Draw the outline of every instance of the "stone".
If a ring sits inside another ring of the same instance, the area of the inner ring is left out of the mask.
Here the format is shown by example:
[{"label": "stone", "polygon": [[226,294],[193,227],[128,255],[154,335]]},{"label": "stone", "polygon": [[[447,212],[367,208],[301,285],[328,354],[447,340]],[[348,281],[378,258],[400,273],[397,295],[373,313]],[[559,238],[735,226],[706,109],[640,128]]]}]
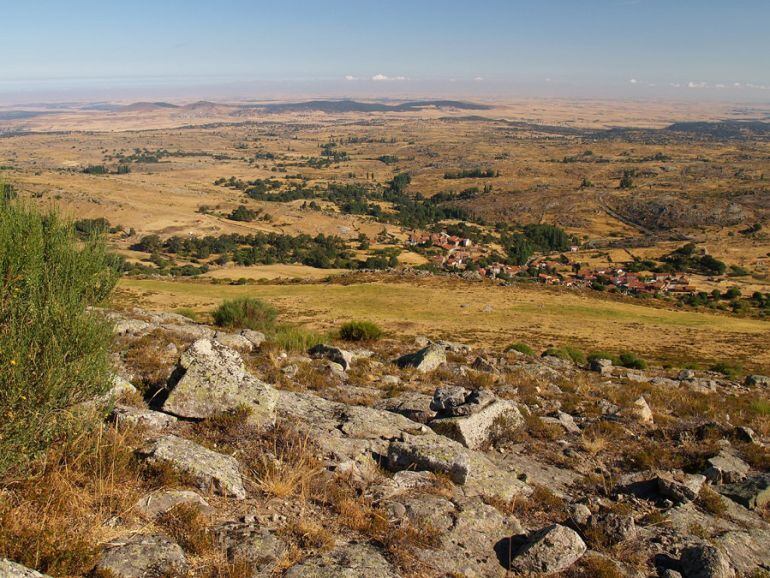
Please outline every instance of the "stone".
[{"label": "stone", "polygon": [[695,372],[691,369],[683,369],[677,374],[677,379],[681,381],[692,380],[696,378]]},{"label": "stone", "polygon": [[307,350],[312,359],[327,359],[340,365],[346,372],[350,367],[355,357],[352,352],[324,344],[319,344]]},{"label": "stone", "polygon": [[588,526],[597,530],[606,537],[607,543],[612,546],[616,545],[634,538],[637,532],[633,516],[620,514],[610,511],[605,511],[591,515]]},{"label": "stone", "polygon": [[752,387],[770,387],[770,376],[758,375],[748,375],[745,380],[745,385]]},{"label": "stone", "polygon": [[722,449],[717,455],[712,457],[707,460],[708,467],[704,472],[705,476],[714,484],[728,484],[738,482],[744,479],[750,471],[750,466],[738,457],[728,450]]},{"label": "stone", "polygon": [[254,343],[241,334],[236,334],[218,331],[215,334],[213,339],[218,343],[225,346],[239,351],[250,352],[254,349]]},{"label": "stone", "polygon": [[397,359],[395,363],[402,368],[407,368],[411,367],[422,373],[426,373],[434,370],[446,362],[446,350],[442,345],[432,344],[416,352],[405,355]]},{"label": "stone", "polygon": [[176,417],[160,412],[123,405],[116,405],[112,413],[112,417],[119,426],[126,426],[141,427],[153,431],[161,430],[173,424],[178,421]]},{"label": "stone", "polygon": [[640,396],[632,405],[626,413],[628,417],[631,417],[643,425],[654,425],[654,420],[652,411],[644,397]]},{"label": "stone", "polygon": [[482,453],[469,450],[459,443],[442,436],[428,434],[415,436],[404,433],[401,440],[391,442],[387,451],[387,466],[393,471],[409,470],[424,471],[445,474],[456,484],[463,485],[466,496],[480,495],[507,500],[517,496],[525,496],[531,493],[532,489],[512,472],[500,468]]},{"label": "stone", "polygon": [[287,547],[283,540],[266,528],[250,522],[228,522],[216,528],[214,534],[217,543],[226,554],[229,561],[243,561],[251,565],[254,571],[268,576],[275,570],[275,562],[286,552]]},{"label": "stone", "polygon": [[608,376],[612,374],[613,364],[612,360],[606,359],[592,359],[589,364],[589,368],[590,370],[598,373],[603,376]]},{"label": "stone", "polygon": [[114,322],[113,331],[117,336],[131,336],[138,337],[149,333],[156,328],[156,327],[147,322],[136,319],[120,319]]},{"label": "stone", "polygon": [[682,574],[685,578],[733,578],[735,573],[724,553],[716,547],[704,544],[689,547],[683,550],[680,561]]},{"label": "stone", "polygon": [[482,409],[467,416],[432,419],[429,425],[435,432],[455,440],[471,449],[481,449],[488,441],[494,425],[498,419],[505,419],[511,428],[517,428],[524,424],[524,420],[517,406],[511,401],[497,399]]},{"label": "stone", "polygon": [[579,503],[577,504],[573,504],[570,508],[570,518],[576,525],[580,526],[584,526],[588,524],[592,515],[592,513],[588,506],[584,504]]},{"label": "stone", "polygon": [[477,371],[496,374],[499,374],[500,372],[496,365],[491,361],[481,356],[477,356],[471,365],[471,368]]},{"label": "stone", "polygon": [[443,414],[449,412],[453,409],[466,403],[466,399],[471,391],[459,386],[444,386],[436,389],[430,404],[430,409]]},{"label": "stone", "polygon": [[431,409],[432,397],[427,395],[416,392],[406,392],[395,397],[379,400],[374,403],[373,407],[394,413],[399,414],[419,423],[426,423],[436,415],[435,411]]},{"label": "stone", "polygon": [[405,493],[417,490],[425,490],[431,488],[436,482],[437,478],[432,472],[424,471],[418,471],[404,470],[395,473],[392,477],[384,479],[376,488],[373,492],[374,499],[378,501],[398,496]]},{"label": "stone", "polygon": [[5,578],[50,578],[49,576],[40,573],[36,571],[6,559],[0,559],[0,577]]},{"label": "stone", "polygon": [[118,542],[113,542],[100,554],[95,569],[97,573],[115,578],[145,578],[156,575],[182,575],[186,572],[188,565],[181,547],[163,536],[157,535],[143,535],[139,534]]},{"label": "stone", "polygon": [[747,443],[754,444],[758,443],[756,432],[752,428],[744,426],[738,426],[734,431],[735,437],[739,440]]},{"label": "stone", "polygon": [[761,508],[770,503],[770,473],[763,473],[747,478],[740,482],[724,485],[719,488],[719,492],[725,496],[749,509],[753,510]]},{"label": "stone", "polygon": [[246,405],[251,411],[249,418],[253,423],[262,424],[273,423],[275,418],[276,393],[272,387],[249,374],[240,355],[232,349],[207,339],[202,339],[193,343],[181,356],[178,366],[170,380],[171,391],[163,404],[163,410],[179,417],[201,419]]},{"label": "stone", "polygon": [[165,463],[182,473],[190,477],[202,491],[214,491],[219,494],[240,499],[245,499],[246,493],[237,460],[233,457],[215,452],[191,441],[172,435],[166,435],[152,441],[138,452],[150,463]]},{"label": "stone", "polygon": [[243,329],[239,334],[252,343],[254,349],[259,348],[267,339],[264,333],[253,330],[247,329]]},{"label": "stone", "polygon": [[561,411],[557,411],[555,416],[546,416],[540,418],[543,423],[557,425],[563,428],[567,433],[574,434],[579,434],[581,431],[575,422],[573,416]]},{"label": "stone", "polygon": [[326,360],[323,364],[319,370],[323,372],[327,373],[336,379],[343,381],[347,380],[348,376],[344,369],[342,365],[333,361]]},{"label": "stone", "polygon": [[338,547],[328,553],[317,555],[309,558],[285,572],[284,578],[398,578],[397,574],[390,564],[376,548],[368,544],[350,544]]},{"label": "stone", "polygon": [[682,472],[667,472],[659,475],[656,481],[659,494],[677,504],[689,502],[695,500],[698,496],[702,487],[706,480],[705,476],[697,474],[686,474]]},{"label": "stone", "polygon": [[135,507],[140,514],[149,519],[153,519],[181,505],[194,507],[204,514],[208,514],[213,511],[207,501],[195,492],[188,490],[161,490],[145,496],[139,499]]},{"label": "stone", "polygon": [[582,557],[587,548],[584,542],[574,530],[558,524],[554,524],[534,533],[516,554],[512,562],[512,570],[524,573],[554,574],[566,570]]}]

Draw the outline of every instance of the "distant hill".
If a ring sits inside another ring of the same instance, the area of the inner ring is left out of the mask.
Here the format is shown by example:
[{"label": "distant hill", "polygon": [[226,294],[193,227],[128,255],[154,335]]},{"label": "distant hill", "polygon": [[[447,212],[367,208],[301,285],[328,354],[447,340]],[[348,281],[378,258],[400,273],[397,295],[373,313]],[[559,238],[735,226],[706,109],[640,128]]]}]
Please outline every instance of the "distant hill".
[{"label": "distant hill", "polygon": [[352,100],[316,100],[296,103],[282,103],[262,105],[257,107],[273,112],[315,111],[331,113],[358,112],[409,112],[429,108],[452,108],[462,110],[488,110],[492,107],[486,105],[459,101],[445,100],[411,101],[393,105],[382,103],[359,102]]},{"label": "distant hill", "polygon": [[729,121],[709,122],[684,122],[674,123],[664,130],[669,131],[687,133],[696,135],[721,139],[737,139],[754,136],[770,136],[770,123],[756,120],[733,120]]}]

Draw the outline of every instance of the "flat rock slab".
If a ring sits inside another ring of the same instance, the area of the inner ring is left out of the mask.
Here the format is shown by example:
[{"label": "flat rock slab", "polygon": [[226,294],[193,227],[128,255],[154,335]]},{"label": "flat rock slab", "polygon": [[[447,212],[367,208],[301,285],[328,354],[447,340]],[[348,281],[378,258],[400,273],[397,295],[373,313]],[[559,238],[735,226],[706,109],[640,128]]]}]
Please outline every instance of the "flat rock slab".
[{"label": "flat rock slab", "polygon": [[285,578],[398,578],[398,575],[389,563],[375,547],[365,544],[351,544],[337,548],[326,554],[313,557],[290,569],[284,574]]},{"label": "flat rock slab", "polygon": [[6,559],[0,559],[0,577],[5,578],[50,578],[49,576],[40,573],[36,571]]},{"label": "flat rock slab", "polygon": [[183,551],[179,545],[160,535],[136,535],[126,540],[109,545],[101,554],[96,565],[96,571],[112,578],[146,578],[150,576],[173,576],[184,575],[188,566]]},{"label": "flat rock slab", "polygon": [[204,339],[200,339],[192,344],[182,355],[170,381],[172,389],[163,405],[163,411],[182,417],[202,419],[243,406],[248,406],[252,412],[250,419],[258,423],[272,423],[275,417],[276,393],[271,386],[258,380],[247,372],[240,354],[234,350],[219,343]]},{"label": "flat rock slab", "polygon": [[402,356],[394,362],[401,368],[406,368],[411,367],[422,373],[426,373],[434,370],[444,363],[446,363],[446,351],[443,346],[436,344],[432,344],[416,352]]},{"label": "flat rock slab", "polygon": [[511,401],[497,399],[471,415],[454,417],[440,418],[432,420],[429,425],[435,432],[450,438],[471,449],[478,449],[482,447],[488,442],[493,426],[498,419],[508,419],[512,428],[516,428],[523,424],[524,420],[516,405]]},{"label": "flat rock slab", "polygon": [[203,513],[210,513],[212,510],[207,501],[195,492],[187,490],[167,490],[152,493],[139,499],[136,505],[137,511],[147,518],[152,519],[164,514],[181,505],[194,507]]},{"label": "flat rock slab", "polygon": [[770,503],[770,473],[764,473],[748,478],[744,481],[733,484],[728,484],[720,487],[719,492],[725,496],[751,510],[761,508]]},{"label": "flat rock slab", "polygon": [[115,422],[119,425],[139,426],[148,430],[157,431],[165,428],[173,424],[178,421],[176,417],[161,412],[124,405],[116,405],[112,415]]},{"label": "flat rock slab", "polygon": [[552,574],[564,571],[574,564],[586,552],[587,548],[580,536],[574,530],[558,524],[554,524],[535,533],[528,540],[517,552],[511,566],[513,571],[525,573]]},{"label": "flat rock slab", "polygon": [[241,499],[247,497],[237,460],[233,457],[215,452],[191,441],[172,435],[168,435],[153,440],[138,452],[151,463],[167,463],[175,469],[193,479],[199,488],[203,491],[212,491],[225,496]]},{"label": "flat rock slab", "polygon": [[707,478],[714,484],[727,484],[739,482],[745,478],[750,470],[750,466],[732,453],[723,449],[717,455],[712,457],[707,460],[708,466],[704,473]]},{"label": "flat rock slab", "polygon": [[240,560],[249,563],[259,575],[270,575],[275,567],[275,563],[285,552],[287,548],[285,542],[268,529],[255,524],[243,522],[228,522],[215,529],[214,534],[219,545],[226,553],[228,560],[233,561]]},{"label": "flat rock slab", "polygon": [[308,350],[308,354],[315,359],[319,359],[323,358],[338,364],[341,366],[343,371],[346,371],[350,368],[355,356],[352,352],[336,347],[323,344],[318,344]]},{"label": "flat rock slab", "polygon": [[379,400],[373,404],[375,408],[387,411],[401,415],[419,423],[426,423],[434,417],[436,413],[431,407],[432,397],[428,395],[417,392],[406,392],[403,394],[395,397]]},{"label": "flat rock slab", "polygon": [[387,459],[388,467],[393,471],[407,470],[428,471],[445,474],[455,483],[464,486],[466,495],[484,495],[508,500],[515,496],[528,495],[532,490],[513,473],[501,469],[481,453],[467,449],[459,443],[442,436],[427,434],[418,436],[404,435],[402,440],[393,442],[388,446]]}]

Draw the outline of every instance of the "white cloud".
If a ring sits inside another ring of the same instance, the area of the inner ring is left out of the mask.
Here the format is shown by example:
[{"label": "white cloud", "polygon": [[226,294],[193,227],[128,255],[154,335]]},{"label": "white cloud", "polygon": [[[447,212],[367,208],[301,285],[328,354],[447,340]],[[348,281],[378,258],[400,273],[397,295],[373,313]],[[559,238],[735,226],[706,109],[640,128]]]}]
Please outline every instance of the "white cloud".
[{"label": "white cloud", "polygon": [[382,74],[377,74],[370,78],[374,81],[403,81],[407,78],[403,76],[396,76],[392,77]]},{"label": "white cloud", "polygon": [[681,84],[679,83],[670,83],[670,86],[674,88],[680,88],[681,86]]},{"label": "white cloud", "polygon": [[719,83],[714,86],[718,89],[722,89],[726,88],[726,85],[722,83]]},{"label": "white cloud", "polygon": [[638,82],[638,80],[634,78],[633,78],[629,80],[630,84],[637,84]]},{"label": "white cloud", "polygon": [[474,81],[479,82],[480,82],[484,81],[484,77],[480,76],[478,76],[474,78]]},{"label": "white cloud", "polygon": [[352,81],[357,80],[357,77],[356,77],[352,75],[347,75],[344,77],[346,81]]},{"label": "white cloud", "polygon": [[706,82],[698,82],[690,81],[688,84],[688,88],[695,89],[700,89],[705,88],[708,86]]}]

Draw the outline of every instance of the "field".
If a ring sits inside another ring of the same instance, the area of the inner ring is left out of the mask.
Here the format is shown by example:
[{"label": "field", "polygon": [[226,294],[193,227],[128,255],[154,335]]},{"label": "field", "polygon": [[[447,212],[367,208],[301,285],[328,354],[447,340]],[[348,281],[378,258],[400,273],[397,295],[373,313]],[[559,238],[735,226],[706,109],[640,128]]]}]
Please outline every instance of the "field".
[{"label": "field", "polygon": [[[446,278],[346,284],[320,282],[383,252],[395,251],[398,267],[424,266],[430,255],[405,244],[413,228],[397,220],[395,204],[375,197],[363,212],[322,196],[333,186],[380,194],[398,173],[412,176],[406,193],[426,200],[440,193],[451,199],[437,206],[459,208],[471,215],[480,235],[497,236],[496,227],[544,223],[561,226],[581,247],[569,256],[573,264],[598,269],[636,260],[658,260],[688,242],[728,265],[727,275],[692,274],[691,285],[702,292],[738,287],[744,296],[770,292],[770,239],[766,226],[770,212],[770,132],[766,128],[770,107],[720,104],[709,106],[677,103],[526,100],[476,104],[434,103],[414,108],[362,111],[361,106],[386,107],[377,103],[227,104],[197,103],[172,107],[146,103],[96,111],[76,107],[38,111],[23,118],[0,121],[0,164],[2,175],[24,199],[43,207],[56,206],[73,219],[106,218],[114,229],[109,236],[110,246],[147,275],[167,266],[201,268],[201,280],[123,279],[123,297],[154,308],[189,306],[206,311],[225,297],[250,293],[276,302],[288,318],[328,329],[344,318],[374,318],[396,333],[440,335],[467,342],[528,341],[539,347],[567,342],[589,348],[630,349],[659,360],[680,363],[738,359],[748,367],[769,365],[767,322],[698,310],[677,311],[664,304],[528,285],[505,287]],[[256,233],[339,237],[350,255],[347,264],[284,260],[245,265],[211,254],[155,254],[135,248],[144,236],[191,238]],[[249,197],[242,188],[214,182],[232,177],[241,182],[275,182],[275,192],[309,191],[311,196],[282,201]],[[260,216],[250,221],[233,221],[230,213],[241,204]],[[451,178],[453,171],[490,170],[490,176]],[[439,219],[421,224],[430,230],[456,225],[457,221]],[[259,283],[236,286],[203,282],[241,279]],[[618,187],[625,172],[634,175],[631,188]],[[503,251],[497,238],[488,242],[491,251]],[[366,214],[376,204],[385,218]],[[88,174],[93,166],[105,168],[107,174]],[[307,281],[289,285],[277,279]]]},{"label": "field", "polygon": [[694,359],[705,365],[721,360],[741,360],[749,367],[770,368],[767,322],[696,312],[674,311],[640,305],[632,302],[600,299],[567,291],[547,290],[537,287],[504,287],[437,280],[380,282],[344,284],[266,284],[235,286],[213,285],[205,283],[126,279],[120,285],[118,301],[157,310],[191,308],[201,313],[208,312],[224,299],[248,295],[265,299],[279,307],[285,321],[306,323],[321,330],[331,330],[348,319],[369,319],[382,324],[392,335],[441,337],[471,344],[499,346],[521,341],[543,349],[549,345],[574,344],[586,349],[631,350],[665,363],[680,364]]}]

